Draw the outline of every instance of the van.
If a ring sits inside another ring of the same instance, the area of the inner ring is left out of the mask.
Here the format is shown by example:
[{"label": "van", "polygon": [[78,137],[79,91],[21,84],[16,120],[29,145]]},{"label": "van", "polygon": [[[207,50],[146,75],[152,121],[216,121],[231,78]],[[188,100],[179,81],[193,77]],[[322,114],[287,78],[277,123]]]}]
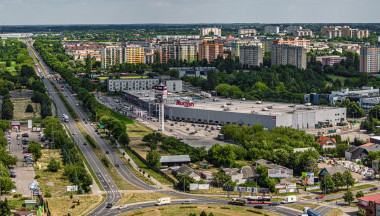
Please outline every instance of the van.
[{"label": "van", "polygon": [[297,201],[297,197],[295,196],[285,196],[285,197],[282,201],[283,205],[285,203],[292,203]]},{"label": "van", "polygon": [[166,197],[164,198],[160,198],[156,201],[155,205],[158,206],[165,205],[169,205],[171,202],[170,197]]}]

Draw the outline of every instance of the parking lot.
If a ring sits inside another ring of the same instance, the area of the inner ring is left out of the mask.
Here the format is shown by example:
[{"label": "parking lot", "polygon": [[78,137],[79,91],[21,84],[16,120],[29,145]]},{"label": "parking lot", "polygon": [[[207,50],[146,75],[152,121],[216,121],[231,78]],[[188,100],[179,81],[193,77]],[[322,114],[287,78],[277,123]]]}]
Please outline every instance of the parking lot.
[{"label": "parking lot", "polygon": [[[34,181],[35,173],[33,165],[27,163],[24,158],[23,147],[28,146],[23,144],[22,140],[24,139],[39,141],[38,133],[34,132],[21,131],[20,133],[12,132],[11,135],[11,153],[17,157],[19,161],[18,162],[14,169],[16,177],[12,179],[15,183],[16,188],[16,192],[25,196],[31,196],[31,192],[28,187],[28,184]],[[29,137],[22,137],[21,135],[24,133],[28,133]],[[19,133],[20,137],[20,139],[17,139]]]}]

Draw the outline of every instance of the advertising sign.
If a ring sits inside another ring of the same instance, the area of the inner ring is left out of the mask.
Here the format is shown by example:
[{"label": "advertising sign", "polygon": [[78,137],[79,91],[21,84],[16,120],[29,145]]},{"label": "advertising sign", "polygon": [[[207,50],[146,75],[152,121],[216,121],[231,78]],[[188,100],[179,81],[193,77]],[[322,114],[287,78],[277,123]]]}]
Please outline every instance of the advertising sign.
[{"label": "advertising sign", "polygon": [[246,192],[253,193],[257,193],[258,192],[257,188],[249,187],[248,186]]},{"label": "advertising sign", "polygon": [[310,185],[314,185],[314,172],[302,172],[302,183]]},{"label": "advertising sign", "polygon": [[78,186],[74,185],[75,186],[67,186],[67,192],[79,191],[78,190]]},{"label": "advertising sign", "polygon": [[286,193],[288,191],[286,189],[283,189],[279,190],[279,193]]},{"label": "advertising sign", "polygon": [[223,186],[223,190],[226,191],[234,191],[234,186]]},{"label": "advertising sign", "polygon": [[289,189],[293,189],[297,188],[296,185],[296,183],[290,183],[286,185],[286,188]]},{"label": "advertising sign", "polygon": [[286,188],[286,185],[284,184],[276,184],[275,187],[275,189],[282,189]]},{"label": "advertising sign", "polygon": [[268,188],[259,188],[258,191],[260,193],[269,193],[270,191],[270,189]]},{"label": "advertising sign", "polygon": [[246,192],[246,187],[235,187],[235,192]]},{"label": "advertising sign", "polygon": [[196,184],[190,184],[190,190],[199,190],[199,185],[195,183]]},{"label": "advertising sign", "polygon": [[280,169],[268,169],[268,177],[271,178],[286,178],[291,177],[288,170]]},{"label": "advertising sign", "polygon": [[28,129],[31,129],[32,127],[32,120],[28,120]]},{"label": "advertising sign", "polygon": [[366,215],[366,209],[362,208],[363,207],[358,207],[358,215]]},{"label": "advertising sign", "polygon": [[306,188],[306,192],[307,191],[313,190],[320,189],[320,186],[313,186],[315,187],[310,187]]},{"label": "advertising sign", "polygon": [[209,184],[202,184],[192,183],[194,184],[190,184],[190,190],[208,190],[209,188]]}]

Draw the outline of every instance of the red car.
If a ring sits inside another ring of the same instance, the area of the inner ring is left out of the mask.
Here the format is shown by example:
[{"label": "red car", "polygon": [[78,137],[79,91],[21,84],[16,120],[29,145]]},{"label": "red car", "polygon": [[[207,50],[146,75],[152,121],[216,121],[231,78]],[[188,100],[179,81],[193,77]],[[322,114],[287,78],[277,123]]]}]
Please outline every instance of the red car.
[{"label": "red car", "polygon": [[29,150],[23,150],[24,155],[26,153],[30,153]]},{"label": "red car", "polygon": [[318,195],[320,196],[316,196],[316,199],[321,199],[325,197],[322,195]]}]

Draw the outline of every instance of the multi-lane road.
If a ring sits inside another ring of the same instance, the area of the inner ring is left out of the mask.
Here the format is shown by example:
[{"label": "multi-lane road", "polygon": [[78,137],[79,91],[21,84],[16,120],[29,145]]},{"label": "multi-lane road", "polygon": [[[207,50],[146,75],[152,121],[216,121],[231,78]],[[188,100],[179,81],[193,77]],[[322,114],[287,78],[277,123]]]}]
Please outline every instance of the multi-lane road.
[{"label": "multi-lane road", "polygon": [[[76,132],[75,138],[74,138],[83,154],[99,180],[106,193],[106,197],[105,201],[92,211],[88,215],[117,215],[125,212],[143,208],[153,207],[154,203],[139,203],[131,205],[124,209],[111,208],[111,209],[106,208],[107,203],[111,203],[116,204],[119,200],[121,195],[116,185],[89,145],[82,145],[86,141],[75,124],[73,119],[69,118],[69,122],[65,123],[70,133]],[[79,103],[76,98],[66,92],[68,101],[82,120],[79,122],[89,135],[92,136],[99,145],[103,151],[108,151],[107,157],[111,163],[119,173],[122,178],[132,184],[143,189],[152,190],[155,188],[147,184],[135,176],[131,172],[106,140],[99,137],[92,125],[84,123],[83,119],[89,119],[87,115],[75,104]],[[226,200],[193,195],[179,192],[159,191],[161,193],[191,199],[193,204],[203,204],[224,205],[228,204]],[[65,114],[69,113],[58,96],[48,78],[44,79],[45,86],[57,108],[58,118]],[[31,44],[27,42],[29,52],[37,64],[38,62],[35,56],[39,59],[41,70],[45,73],[47,78],[49,73],[52,73],[42,60]],[[289,208],[265,206],[263,209],[285,215],[297,215],[301,212]],[[173,201],[171,205],[182,204],[178,201]]]}]

